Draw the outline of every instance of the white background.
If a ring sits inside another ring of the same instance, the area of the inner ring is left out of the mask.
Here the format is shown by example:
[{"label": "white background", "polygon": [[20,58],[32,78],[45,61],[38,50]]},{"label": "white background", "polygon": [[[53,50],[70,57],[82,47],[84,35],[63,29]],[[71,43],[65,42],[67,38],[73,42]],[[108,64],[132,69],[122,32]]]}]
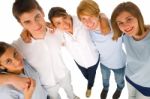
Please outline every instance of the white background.
[{"label": "white background", "polygon": [[[0,41],[5,41],[9,43],[18,38],[22,29],[22,28],[20,25],[13,16],[12,13],[12,5],[14,1],[15,0],[0,0]],[[80,71],[74,63],[69,54],[66,54],[67,53],[66,51],[65,55],[64,57],[68,67],[71,71],[72,77],[72,82],[75,93],[82,99],[86,99],[85,94],[87,83]],[[47,15],[50,8],[54,6],[60,6],[65,8],[69,14],[74,15],[76,15],[76,8],[80,1],[81,0],[38,0],[39,3],[42,7],[45,13],[45,19],[48,21]],[[115,6],[119,4],[121,2],[128,1],[126,0],[94,0],[99,4],[101,11],[101,12],[105,13],[108,17],[109,19]],[[148,24],[150,23],[149,13],[148,9],[150,9],[150,7],[149,0],[132,0],[132,2],[133,2],[139,6],[139,8],[140,8],[145,20],[145,23]],[[91,97],[88,99],[99,99],[99,96],[102,89],[102,83],[101,78],[100,69],[98,66],[97,73],[95,80],[95,85],[94,85]],[[110,81],[110,88],[107,99],[111,99],[112,95],[116,88],[115,82],[114,80],[113,73],[112,73]],[[120,99],[127,99],[127,87],[125,86]],[[61,88],[60,93],[63,99],[67,99],[62,89]]]}]

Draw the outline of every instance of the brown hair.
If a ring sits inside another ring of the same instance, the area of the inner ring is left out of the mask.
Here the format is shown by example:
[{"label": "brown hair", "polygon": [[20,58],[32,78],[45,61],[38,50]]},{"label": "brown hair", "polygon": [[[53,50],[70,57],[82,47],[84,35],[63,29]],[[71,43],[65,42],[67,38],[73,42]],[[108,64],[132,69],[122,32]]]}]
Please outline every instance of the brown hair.
[{"label": "brown hair", "polygon": [[11,47],[11,45],[7,43],[3,42],[0,42],[0,57],[4,54],[7,49]]},{"label": "brown hair", "polygon": [[122,32],[119,28],[117,24],[116,19],[121,13],[125,11],[129,13],[134,16],[134,17],[138,19],[139,29],[139,33],[138,31],[137,35],[142,35],[144,32],[146,28],[145,27],[143,17],[139,8],[138,7],[138,6],[131,2],[122,2],[124,3],[120,3],[114,10],[111,16],[111,24],[114,31],[113,40],[117,40],[119,36],[120,37],[122,34]]},{"label": "brown hair", "polygon": [[57,17],[68,16],[68,14],[64,8],[60,7],[52,7],[49,12],[48,14],[48,18],[51,22],[53,25],[52,18]]},{"label": "brown hair", "polygon": [[36,0],[15,0],[15,2],[13,4],[12,12],[14,16],[17,20],[18,21],[20,22],[19,16],[26,12],[29,12],[33,10],[33,9],[37,9],[43,12],[42,8],[40,6]]}]

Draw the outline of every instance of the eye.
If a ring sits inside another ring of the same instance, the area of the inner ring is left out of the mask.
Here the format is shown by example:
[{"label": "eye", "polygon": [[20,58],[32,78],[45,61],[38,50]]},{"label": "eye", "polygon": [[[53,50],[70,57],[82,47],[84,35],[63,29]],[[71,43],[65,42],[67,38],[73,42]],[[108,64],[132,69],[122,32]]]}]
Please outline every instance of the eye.
[{"label": "eye", "polygon": [[128,18],[127,19],[127,23],[129,23],[133,21],[133,19],[134,18],[130,17]]},{"label": "eye", "polygon": [[58,27],[60,24],[60,22],[58,22],[53,24],[55,25],[53,26]]},{"label": "eye", "polygon": [[41,15],[39,13],[37,16],[36,14],[35,20],[40,20],[41,19]]},{"label": "eye", "polygon": [[13,55],[14,58],[17,58],[18,56],[18,52],[16,50]]},{"label": "eye", "polygon": [[125,23],[122,22],[117,22],[118,26],[121,26]]},{"label": "eye", "polygon": [[12,64],[12,60],[11,59],[7,59],[5,63],[7,65]]},{"label": "eye", "polygon": [[67,16],[63,16],[63,19],[67,19]]},{"label": "eye", "polygon": [[30,21],[24,21],[23,23],[27,25],[31,23]]}]

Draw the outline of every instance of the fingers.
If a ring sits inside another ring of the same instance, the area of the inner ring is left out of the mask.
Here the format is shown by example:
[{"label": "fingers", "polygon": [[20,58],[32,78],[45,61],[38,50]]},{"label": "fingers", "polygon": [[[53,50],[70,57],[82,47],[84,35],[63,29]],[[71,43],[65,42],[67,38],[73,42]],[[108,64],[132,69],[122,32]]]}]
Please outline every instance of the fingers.
[{"label": "fingers", "polygon": [[30,88],[34,89],[36,85],[35,80],[34,80],[30,78],[29,77],[30,81]]},{"label": "fingers", "polygon": [[33,40],[30,38],[32,38],[30,33],[26,30],[23,30],[21,34],[20,35],[22,39],[25,43],[29,43]]},{"label": "fingers", "polygon": [[55,32],[55,28],[53,24],[48,22],[46,22],[46,24],[50,31],[50,33],[54,33]]},{"label": "fingers", "polygon": [[25,86],[24,91],[33,91],[36,85],[35,80],[31,79],[33,78],[28,78],[30,82],[28,82],[26,88]]}]

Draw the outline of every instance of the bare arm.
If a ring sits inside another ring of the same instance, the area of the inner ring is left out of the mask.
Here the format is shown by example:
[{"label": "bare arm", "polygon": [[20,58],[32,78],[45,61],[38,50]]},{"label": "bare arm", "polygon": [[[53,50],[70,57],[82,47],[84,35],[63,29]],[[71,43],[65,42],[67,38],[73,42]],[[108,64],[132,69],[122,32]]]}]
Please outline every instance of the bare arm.
[{"label": "bare arm", "polygon": [[25,88],[29,86],[30,82],[30,80],[29,79],[24,77],[20,77],[16,75],[12,74],[0,74],[0,85],[7,85],[8,84],[13,86],[19,90],[23,91],[24,89]]},{"label": "bare arm", "polygon": [[107,34],[111,31],[110,24],[109,26],[109,21],[107,17],[104,13],[101,13],[100,16],[100,20],[101,18],[100,22],[101,24],[100,25],[102,32],[102,33]]}]

